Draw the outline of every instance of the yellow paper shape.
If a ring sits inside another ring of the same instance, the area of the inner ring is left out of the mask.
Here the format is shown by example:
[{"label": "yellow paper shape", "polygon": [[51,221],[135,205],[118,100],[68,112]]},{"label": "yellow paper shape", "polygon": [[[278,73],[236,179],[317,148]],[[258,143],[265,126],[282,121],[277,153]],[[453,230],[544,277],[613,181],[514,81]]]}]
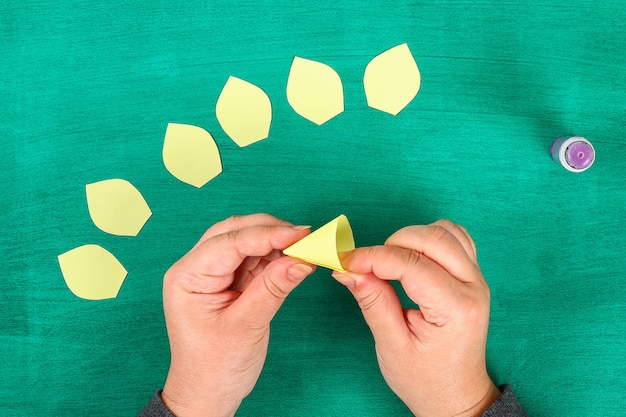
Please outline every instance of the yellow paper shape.
[{"label": "yellow paper shape", "polygon": [[110,179],[86,185],[86,191],[89,213],[94,224],[103,231],[112,234],[122,236],[136,236],[150,217],[152,212],[141,194],[130,182],[122,179]]},{"label": "yellow paper shape", "polygon": [[406,43],[392,48],[382,53],[371,60],[366,67],[364,77],[364,86],[368,104],[371,107],[391,114],[396,115],[407,105],[411,102],[419,91],[421,78],[417,65]]},{"label": "yellow paper shape", "polygon": [[164,165],[173,176],[183,182],[199,188],[214,178],[222,172],[222,165],[219,150],[211,134],[201,127],[184,124],[169,123],[166,130],[162,153]]},{"label": "yellow paper shape", "polygon": [[292,63],[287,84],[287,100],[296,113],[309,120],[319,125],[324,123],[344,111],[344,99],[342,82],[337,72],[328,65],[296,56]]},{"label": "yellow paper shape", "polygon": [[66,285],[78,297],[90,300],[98,300],[116,297],[127,274],[126,270],[112,254],[98,245],[88,244],[73,249],[58,256],[58,260]]},{"label": "yellow paper shape", "polygon": [[231,139],[240,147],[244,147],[268,137],[272,116],[272,109],[269,97],[262,89],[255,85],[231,75],[220,93],[216,106],[216,116],[222,128]]},{"label": "yellow paper shape", "polygon": [[345,272],[345,270],[341,264],[338,253],[356,249],[352,231],[348,220],[346,216],[342,214],[333,220],[284,250],[283,253],[291,257],[331,269],[338,271]]}]

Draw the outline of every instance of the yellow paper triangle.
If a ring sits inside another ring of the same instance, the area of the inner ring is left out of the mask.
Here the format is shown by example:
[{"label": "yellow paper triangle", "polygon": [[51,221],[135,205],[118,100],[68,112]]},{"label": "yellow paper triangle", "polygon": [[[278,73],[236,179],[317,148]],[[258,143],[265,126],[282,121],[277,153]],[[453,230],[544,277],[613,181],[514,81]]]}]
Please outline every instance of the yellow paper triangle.
[{"label": "yellow paper triangle", "polygon": [[328,65],[296,56],[293,61],[288,78],[286,93],[288,101],[294,111],[303,117],[319,125],[324,123],[344,111],[344,102],[342,82],[337,72]]},{"label": "yellow paper triangle", "polygon": [[98,300],[116,297],[127,274],[126,270],[112,254],[98,245],[88,244],[73,249],[58,256],[58,260],[66,285],[78,297],[91,300]]},{"label": "yellow paper triangle", "polygon": [[219,150],[211,134],[201,127],[184,124],[169,123],[165,135],[162,153],[163,161],[166,168],[173,176],[183,182],[199,188],[222,172],[222,165]]},{"label": "yellow paper triangle", "polygon": [[356,249],[352,231],[348,220],[345,215],[341,215],[305,237],[284,250],[283,253],[291,257],[331,269],[338,271],[345,272],[345,270],[341,264],[338,253]]},{"label": "yellow paper triangle", "polygon": [[417,65],[406,43],[392,48],[382,53],[371,60],[366,67],[364,77],[364,87],[368,104],[371,107],[391,114],[396,115],[407,105],[411,102],[419,91],[421,78]]},{"label": "yellow paper triangle", "polygon": [[89,213],[95,225],[101,230],[111,234],[122,236],[136,236],[150,217],[152,212],[141,194],[130,182],[122,179],[110,179],[86,185],[86,193]]},{"label": "yellow paper triangle", "polygon": [[269,97],[262,89],[255,85],[231,75],[220,93],[216,106],[216,116],[223,130],[238,146],[244,147],[268,137],[272,118],[272,109]]}]

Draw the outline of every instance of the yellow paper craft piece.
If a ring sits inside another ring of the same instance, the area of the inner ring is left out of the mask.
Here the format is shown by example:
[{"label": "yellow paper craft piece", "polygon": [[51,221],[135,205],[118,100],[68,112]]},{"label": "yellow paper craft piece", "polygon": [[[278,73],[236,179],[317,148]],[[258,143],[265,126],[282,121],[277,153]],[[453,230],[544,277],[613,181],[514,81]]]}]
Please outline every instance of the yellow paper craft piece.
[{"label": "yellow paper craft piece", "polygon": [[371,107],[391,114],[396,115],[407,105],[411,102],[418,92],[420,87],[420,74],[416,63],[406,43],[392,48],[373,58],[366,67],[364,77],[364,86],[368,104]]},{"label": "yellow paper craft piece", "polygon": [[219,150],[211,134],[204,129],[193,125],[170,123],[167,128],[164,141],[162,155],[165,166],[172,175],[183,182],[199,188],[204,185],[222,172],[222,165]]},{"label": "yellow paper craft piece", "polygon": [[336,71],[326,64],[302,58],[296,56],[292,63],[287,84],[287,99],[294,111],[303,117],[319,125],[324,123],[344,111],[344,101],[342,81]]},{"label": "yellow paper craft piece", "polygon": [[272,116],[272,109],[269,97],[263,90],[255,85],[231,75],[220,93],[216,106],[216,116],[222,128],[231,139],[240,147],[244,147],[268,137]]},{"label": "yellow paper craft piece", "polygon": [[128,181],[121,179],[110,179],[86,185],[86,191],[89,213],[94,224],[101,230],[111,234],[122,236],[136,236],[152,214],[151,210],[138,190]]},{"label": "yellow paper craft piece", "polygon": [[89,244],[73,249],[58,256],[58,260],[66,285],[78,297],[90,300],[98,300],[116,297],[128,272],[115,257],[105,249],[97,245]]},{"label": "yellow paper craft piece", "polygon": [[289,256],[297,259],[338,271],[345,272],[345,270],[341,264],[338,253],[356,249],[352,231],[346,215],[341,215],[305,237],[284,250],[283,253]]}]

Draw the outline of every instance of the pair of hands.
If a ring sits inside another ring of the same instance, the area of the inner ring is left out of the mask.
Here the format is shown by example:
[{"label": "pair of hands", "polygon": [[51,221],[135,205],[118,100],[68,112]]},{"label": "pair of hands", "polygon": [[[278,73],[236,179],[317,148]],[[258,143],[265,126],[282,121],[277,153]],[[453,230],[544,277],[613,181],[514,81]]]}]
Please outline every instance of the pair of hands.
[{"label": "pair of hands", "polygon": [[[374,336],[378,361],[385,380],[416,416],[478,416],[500,395],[486,371],[485,350],[489,316],[489,290],[478,267],[474,242],[464,228],[447,221],[440,221],[431,225],[406,227],[393,234],[383,246],[359,248],[342,256],[342,264],[349,272],[333,273],[333,277],[346,286],[355,297]],[[162,394],[165,405],[178,417],[209,416],[233,416],[244,398],[251,392],[262,370],[268,347],[270,322],[290,292],[314,270],[314,266],[282,255],[282,250],[310,233],[307,226],[295,226],[265,213],[239,217],[232,217],[209,228],[196,246],[166,272],[163,289],[164,307],[171,351],[171,365]],[[421,309],[403,309],[393,287],[387,281],[399,280],[406,293]]]}]

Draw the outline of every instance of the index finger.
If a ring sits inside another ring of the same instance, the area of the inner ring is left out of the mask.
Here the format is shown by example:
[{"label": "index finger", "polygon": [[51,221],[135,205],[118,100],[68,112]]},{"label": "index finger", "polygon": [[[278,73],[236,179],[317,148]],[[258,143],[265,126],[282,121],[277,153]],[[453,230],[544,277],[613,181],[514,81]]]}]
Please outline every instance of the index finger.
[{"label": "index finger", "polygon": [[239,216],[232,216],[213,225],[207,229],[196,245],[193,247],[196,247],[206,240],[212,237],[237,230],[243,229],[248,227],[261,225],[268,226],[293,226],[293,224],[275,217],[266,213],[256,213],[254,214]]},{"label": "index finger", "polygon": [[482,280],[482,275],[476,261],[468,252],[472,248],[457,238],[458,231],[452,229],[456,226],[450,221],[440,221],[433,224],[424,226],[409,226],[399,230],[387,239],[385,245],[395,246],[412,250],[423,254],[440,265],[457,279],[463,282],[473,282]]},{"label": "index finger", "polygon": [[273,225],[257,225],[224,233],[211,237],[200,243],[180,261],[180,268],[188,274],[199,276],[222,276],[233,273],[241,264],[246,257],[253,256],[265,256],[276,250],[282,250],[311,232],[307,229],[295,226]]}]

